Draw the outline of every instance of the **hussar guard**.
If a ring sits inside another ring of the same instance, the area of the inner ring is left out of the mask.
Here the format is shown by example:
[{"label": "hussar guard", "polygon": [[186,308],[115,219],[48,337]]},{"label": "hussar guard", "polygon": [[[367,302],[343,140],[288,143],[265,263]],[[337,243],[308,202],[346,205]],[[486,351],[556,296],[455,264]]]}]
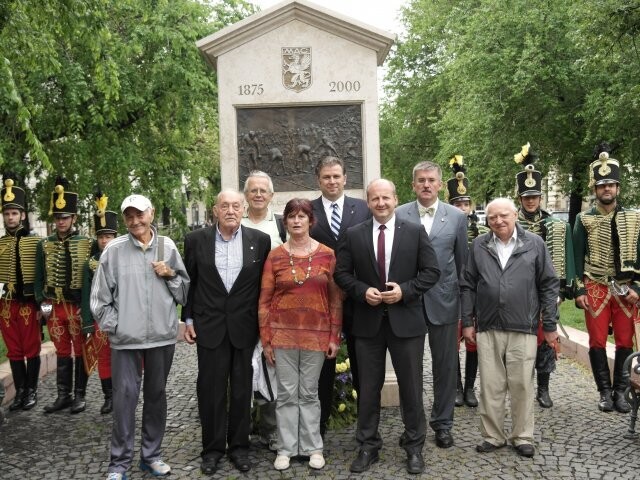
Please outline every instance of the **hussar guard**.
[{"label": "hussar guard", "polygon": [[84,357],[86,370],[89,375],[97,363],[98,372],[104,396],[104,402],[100,410],[101,414],[109,414],[112,409],[111,351],[107,333],[101,331],[91,313],[90,306],[90,297],[92,281],[102,253],[107,244],[116,237],[118,228],[117,213],[107,210],[108,197],[98,188],[94,194],[96,210],[93,216],[93,223],[96,239],[94,253],[84,264],[81,310],[83,333],[89,335],[85,343]]},{"label": "hussar guard", "polygon": [[[466,170],[462,155],[454,155],[449,162],[455,176],[447,180],[447,188],[445,193],[446,201],[466,214],[468,221],[468,239],[469,245],[478,236],[490,230],[486,225],[479,224],[477,216],[472,208],[469,186],[469,181],[465,174]],[[457,390],[455,402],[456,406],[466,405],[470,407],[478,407],[478,401],[474,389],[474,385],[478,368],[478,356],[475,344],[467,343],[465,361],[465,380],[463,385],[459,357],[458,359],[457,382]],[[462,338],[461,323],[459,325],[458,339]],[[460,339],[458,345],[458,350],[460,350]]]},{"label": "hussar guard", "polygon": [[0,239],[0,281],[3,285],[0,298],[0,330],[5,343],[15,388],[15,396],[9,407],[11,411],[32,409],[37,403],[37,389],[40,366],[41,332],[34,295],[34,285],[36,249],[40,237],[32,236],[22,223],[26,218],[26,197],[25,190],[18,186],[16,176],[11,173],[5,173],[0,194],[5,233]]},{"label": "hussar guard", "polygon": [[[619,161],[610,157],[611,148],[606,142],[596,147],[589,171],[589,187],[593,189],[596,200],[595,206],[579,214],[574,225],[574,244],[577,282],[576,305],[585,310],[586,327],[589,334],[589,356],[594,377],[600,396],[598,406],[601,411],[629,412],[630,408],[624,396],[627,383],[623,374],[623,362],[633,351],[634,322],[638,314],[637,303],[639,299],[640,285],[640,245],[639,241],[640,227],[640,212],[623,208],[617,198],[620,191],[620,166]],[[607,339],[610,327],[612,327],[616,346],[612,385],[606,350]]]},{"label": "hussar guard", "polygon": [[[37,250],[35,288],[35,296],[47,325],[50,337],[56,347],[57,365],[57,398],[53,403],[45,407],[45,412],[49,413],[71,407],[71,413],[79,413],[85,409],[85,398],[87,378],[82,356],[83,337],[79,310],[83,280],[83,267],[91,252],[92,242],[89,238],[79,235],[75,228],[78,194],[68,190],[68,180],[57,176],[51,197],[49,214],[54,216],[55,232],[38,243]],[[75,359],[75,378],[74,399],[71,395]]]},{"label": "hussar guard", "polygon": [[[535,163],[538,159],[538,155],[532,151],[528,142],[514,157],[514,161],[523,166],[523,170],[516,175],[516,191],[520,204],[520,208],[518,212],[518,222],[525,229],[540,236],[545,242],[551,257],[554,268],[560,280],[560,300],[573,297],[575,272],[571,229],[569,224],[559,219],[553,217],[545,210],[541,208],[542,192],[542,174],[535,169]],[[538,345],[536,362],[537,380],[537,400],[541,407],[549,408],[554,405],[549,392],[549,384],[550,374],[555,368],[555,350],[557,345],[550,346],[544,340],[544,332],[540,321],[537,335]]]}]

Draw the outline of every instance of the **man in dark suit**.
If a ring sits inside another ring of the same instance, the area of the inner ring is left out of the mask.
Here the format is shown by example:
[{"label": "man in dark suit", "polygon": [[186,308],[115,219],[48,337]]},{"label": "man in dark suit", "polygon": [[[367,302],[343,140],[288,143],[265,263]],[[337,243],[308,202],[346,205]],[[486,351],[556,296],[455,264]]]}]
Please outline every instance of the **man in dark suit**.
[{"label": "man in dark suit", "polygon": [[435,287],[425,293],[423,302],[427,319],[429,344],[431,349],[434,399],[429,424],[435,432],[436,445],[440,448],[450,448],[454,443],[452,430],[457,386],[457,346],[458,324],[460,317],[460,291],[458,282],[468,255],[467,224],[466,215],[453,206],[439,201],[438,193],[442,188],[442,172],[437,164],[425,161],[414,166],[412,184],[417,200],[400,206],[397,211],[398,218],[421,226],[428,233],[431,244],[437,255],[440,277]]},{"label": "man in dark suit", "polygon": [[[312,201],[313,213],[316,220],[310,231],[310,236],[317,241],[333,249],[336,254],[338,243],[349,227],[356,225],[371,217],[371,213],[365,201],[344,195],[344,189],[346,182],[346,177],[344,165],[341,159],[332,156],[322,158],[317,164],[315,170],[322,196]],[[332,409],[335,374],[336,358],[325,359],[319,380],[318,390],[321,407],[320,430],[323,437],[326,431],[327,423]],[[351,334],[352,316],[353,305],[348,297],[343,304],[343,331],[345,335],[350,362],[354,389],[359,393],[359,380],[357,370],[357,361],[355,347],[355,340]]]},{"label": "man in dark suit", "polygon": [[356,340],[356,349],[360,368],[360,398],[356,437],[360,450],[350,467],[351,472],[360,473],[366,471],[377,460],[382,441],[378,428],[380,416],[380,396],[384,381],[386,353],[388,348],[397,375],[405,430],[400,439],[400,444],[407,453],[407,472],[415,474],[423,472],[424,462],[421,453],[425,438],[426,425],[422,396],[424,338],[426,327],[422,305],[422,295],[436,283],[439,277],[436,257],[424,228],[411,222],[401,221],[395,214],[397,199],[394,183],[380,178],[371,182],[367,188],[367,201],[374,217],[349,229],[338,246],[337,264],[334,277],[337,283],[354,302],[352,333]]},{"label": "man in dark suit", "polygon": [[[219,460],[225,452],[238,470],[245,472],[252,468],[248,458],[250,424],[250,406],[252,394],[252,353],[258,338],[258,302],[262,270],[271,245],[269,236],[259,231],[241,226],[244,202],[243,194],[233,190],[224,190],[218,194],[214,212],[217,222],[214,226],[190,232],[185,238],[184,252],[185,265],[192,282],[182,316],[186,323],[185,339],[189,343],[197,343],[198,365],[197,391],[203,443],[201,471],[208,476],[216,472]],[[231,398],[227,402],[227,388],[228,384]]]}]

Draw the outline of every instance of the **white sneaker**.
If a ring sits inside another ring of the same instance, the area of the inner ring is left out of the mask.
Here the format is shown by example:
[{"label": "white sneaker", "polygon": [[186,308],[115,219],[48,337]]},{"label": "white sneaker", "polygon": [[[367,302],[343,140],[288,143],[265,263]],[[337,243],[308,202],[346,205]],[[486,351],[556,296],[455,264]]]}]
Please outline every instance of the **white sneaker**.
[{"label": "white sneaker", "polygon": [[107,480],[125,480],[127,479],[126,474],[123,473],[109,472],[107,478]]},{"label": "white sneaker", "polygon": [[155,476],[165,476],[171,472],[171,467],[165,463],[161,460],[156,460],[148,464],[143,461],[140,462],[140,470],[145,471],[151,472],[150,473]]},{"label": "white sneaker", "polygon": [[309,466],[310,467],[314,469],[322,469],[325,465],[325,460],[322,453],[314,453],[310,455]]},{"label": "white sneaker", "polygon": [[277,456],[274,462],[274,468],[277,470],[285,470],[289,468],[290,466],[290,459],[288,456],[284,455],[277,455]]}]

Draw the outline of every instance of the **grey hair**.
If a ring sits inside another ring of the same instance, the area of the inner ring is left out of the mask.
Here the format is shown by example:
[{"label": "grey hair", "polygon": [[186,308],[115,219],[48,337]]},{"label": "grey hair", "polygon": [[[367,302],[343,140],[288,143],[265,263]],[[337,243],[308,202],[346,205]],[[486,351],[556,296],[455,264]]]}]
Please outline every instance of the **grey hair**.
[{"label": "grey hair", "polygon": [[436,170],[438,174],[439,180],[442,180],[442,172],[441,167],[437,164],[433,162],[429,161],[422,161],[414,166],[412,173],[412,177],[415,181],[416,172],[424,170]]},{"label": "grey hair", "polygon": [[272,180],[270,176],[265,172],[258,170],[252,170],[247,177],[244,184],[244,191],[245,195],[248,191],[248,187],[249,179],[252,177],[266,178],[268,181],[268,185],[269,193],[274,194],[274,188]]},{"label": "grey hair", "polygon": [[512,209],[515,214],[518,210],[515,204],[512,199],[507,198],[503,197],[498,197],[489,202],[486,207],[485,210],[487,214],[488,215],[490,208],[499,204],[507,204]]},{"label": "grey hair", "polygon": [[224,194],[234,194],[241,198],[243,201],[244,199],[243,193],[238,190],[233,188],[226,188],[222,190],[216,195],[216,200],[215,204],[217,205],[220,201],[220,197]]}]

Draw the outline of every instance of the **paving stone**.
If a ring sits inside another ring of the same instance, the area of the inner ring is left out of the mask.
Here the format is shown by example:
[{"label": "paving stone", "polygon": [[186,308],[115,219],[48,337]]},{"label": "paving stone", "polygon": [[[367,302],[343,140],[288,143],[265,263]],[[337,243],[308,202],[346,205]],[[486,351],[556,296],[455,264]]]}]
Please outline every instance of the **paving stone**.
[{"label": "paving stone", "polygon": [[[405,454],[397,444],[403,429],[398,407],[382,409],[380,431],[384,443],[379,462],[363,475],[350,474],[349,466],[356,453],[355,426],[328,432],[325,441],[326,468],[321,471],[310,470],[305,460],[294,459],[289,470],[280,473],[273,469],[274,454],[256,443],[251,444],[250,457],[254,469],[247,474],[240,474],[226,458],[221,461],[219,470],[213,477],[206,477],[199,471],[201,440],[195,389],[196,350],[179,342],[167,387],[168,397],[167,428],[163,444],[163,457],[172,467],[171,479],[314,479],[444,479],[516,479],[543,478],[547,479],[598,478],[635,479],[639,477],[637,463],[638,441],[622,438],[628,427],[628,415],[598,412],[597,407],[598,396],[590,371],[569,359],[561,359],[551,378],[551,393],[555,406],[549,410],[536,407],[536,457],[523,460],[510,446],[488,454],[478,454],[474,447],[481,442],[477,408],[460,407],[455,409],[454,447],[442,450],[436,447],[433,433],[429,428],[423,452],[427,469],[422,476],[409,475],[405,469]],[[38,406],[30,412],[6,412],[6,420],[0,427],[0,476],[1,480],[46,479],[105,479],[109,458],[111,416],[98,413],[103,401],[99,380],[95,375],[89,380],[86,411],[75,416],[65,412],[45,415],[41,409],[56,397],[55,374],[50,374],[41,380]],[[427,347],[425,354],[424,386],[425,414],[429,418],[433,398],[429,352]],[[127,475],[133,480],[153,478],[139,470],[136,460]],[[140,432],[137,428],[134,458],[139,456]],[[137,410],[138,426],[141,413],[141,404]]]}]

